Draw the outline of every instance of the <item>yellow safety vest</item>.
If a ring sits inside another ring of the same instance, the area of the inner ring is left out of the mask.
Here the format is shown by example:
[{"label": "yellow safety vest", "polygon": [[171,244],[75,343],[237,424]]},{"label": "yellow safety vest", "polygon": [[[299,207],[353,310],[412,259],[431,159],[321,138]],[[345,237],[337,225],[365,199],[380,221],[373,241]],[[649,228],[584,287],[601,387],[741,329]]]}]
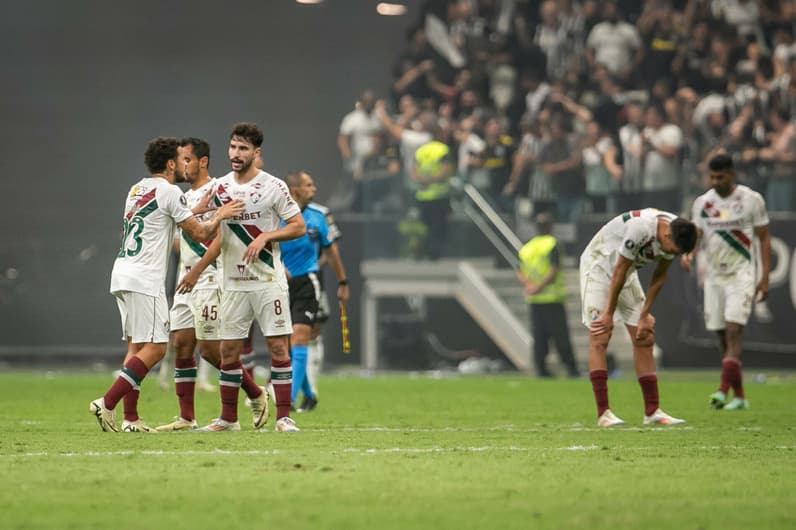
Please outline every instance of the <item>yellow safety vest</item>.
[{"label": "yellow safety vest", "polygon": [[[414,156],[418,172],[425,175],[436,176],[442,169],[442,160],[449,154],[449,147],[444,143],[437,141],[432,141],[423,145],[417,149]],[[443,198],[449,194],[450,188],[449,179],[448,181],[432,183],[417,191],[415,196],[418,201],[431,201]]]},{"label": "yellow safety vest", "polygon": [[[525,276],[535,284],[539,284],[549,273],[553,266],[550,261],[550,254],[557,243],[556,239],[551,235],[538,235],[525,244],[519,252],[519,256],[521,263],[521,270]],[[537,294],[526,297],[526,302],[534,304],[557,303],[564,303],[566,294],[563,282],[563,275],[560,266],[556,277]]]}]

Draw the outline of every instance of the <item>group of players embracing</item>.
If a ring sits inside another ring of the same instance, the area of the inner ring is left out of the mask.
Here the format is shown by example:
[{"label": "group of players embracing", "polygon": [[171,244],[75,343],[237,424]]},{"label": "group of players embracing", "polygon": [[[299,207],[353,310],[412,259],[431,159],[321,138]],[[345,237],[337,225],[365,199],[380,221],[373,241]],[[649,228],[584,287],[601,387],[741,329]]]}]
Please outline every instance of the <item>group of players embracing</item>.
[{"label": "group of players embracing", "polygon": [[[209,175],[210,148],[206,140],[157,137],[146,147],[145,162],[150,174],[132,186],[125,200],[122,242],[112,272],[110,290],[117,300],[127,351],[120,374],[105,395],[90,402],[89,408],[104,431],[145,432],[194,430],[215,432],[241,430],[238,418],[239,388],[245,390],[252,413],[253,429],[263,428],[270,416],[269,398],[276,403],[275,431],[294,432],[299,430],[289,413],[301,389],[305,411],[317,406],[317,395],[307,376],[307,347],[316,336],[320,293],[319,258],[328,259],[337,277],[340,304],[348,302],[348,286],[336,241],[340,234],[326,209],[311,202],[316,190],[312,179],[305,171],[287,174],[286,182],[262,170],[262,131],[254,123],[237,123],[230,134],[228,152],[231,171],[216,180]],[[181,414],[172,422],[153,429],[141,420],[137,408],[140,385],[147,373],[164,357],[170,338],[175,355],[175,386]],[[195,351],[219,370],[220,416],[200,428],[193,407],[197,373]],[[255,320],[265,337],[271,360],[272,396],[242,366],[241,354]],[[165,283],[175,228],[180,232],[180,259],[177,286],[171,311],[166,298]],[[118,427],[114,411],[119,401],[123,401],[124,419]],[[189,189],[183,192],[176,184],[187,181]]]}]

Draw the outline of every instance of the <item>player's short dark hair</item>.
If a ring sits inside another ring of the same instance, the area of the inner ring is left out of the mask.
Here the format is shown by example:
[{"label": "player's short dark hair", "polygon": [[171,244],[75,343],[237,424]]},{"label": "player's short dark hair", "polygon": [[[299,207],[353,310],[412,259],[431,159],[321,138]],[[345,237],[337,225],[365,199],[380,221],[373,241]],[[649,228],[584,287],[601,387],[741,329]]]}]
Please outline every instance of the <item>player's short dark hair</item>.
[{"label": "player's short dark hair", "polygon": [[200,159],[207,156],[208,162],[209,165],[210,153],[210,147],[208,142],[204,140],[194,137],[185,137],[180,142],[180,147],[185,147],[189,145],[192,147],[193,152],[199,160]]},{"label": "player's short dark hair", "polygon": [[696,225],[692,222],[679,216],[670,222],[670,228],[673,241],[681,251],[683,253],[690,253],[695,247],[697,240],[697,232]]},{"label": "player's short dark hair", "polygon": [[710,171],[718,172],[730,170],[734,170],[734,166],[732,158],[727,154],[723,153],[719,153],[711,158],[708,165]]},{"label": "player's short dark hair", "polygon": [[296,171],[289,172],[285,178],[285,181],[290,189],[301,184],[302,180],[302,175],[307,172],[300,170]]},{"label": "player's short dark hair", "polygon": [[255,123],[247,122],[241,122],[234,125],[229,139],[236,137],[243,138],[257,148],[261,147],[263,140],[263,132]]},{"label": "player's short dark hair", "polygon": [[179,142],[175,137],[157,137],[150,141],[145,153],[145,163],[150,173],[155,174],[165,171],[169,160],[177,161]]}]

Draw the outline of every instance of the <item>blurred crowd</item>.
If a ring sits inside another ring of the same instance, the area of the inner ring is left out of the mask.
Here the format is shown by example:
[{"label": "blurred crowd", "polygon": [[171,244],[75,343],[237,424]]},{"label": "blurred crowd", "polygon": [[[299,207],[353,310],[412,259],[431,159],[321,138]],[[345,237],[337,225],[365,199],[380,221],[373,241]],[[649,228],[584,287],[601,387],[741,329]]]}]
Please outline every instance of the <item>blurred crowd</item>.
[{"label": "blurred crowd", "polygon": [[770,211],[792,211],[796,197],[796,45],[794,39],[796,0],[430,0],[424,4],[420,20],[408,33],[404,49],[394,65],[392,87],[380,95],[365,90],[353,111],[342,119],[338,143],[352,186],[349,208],[355,211],[403,211],[415,186],[411,172],[418,147],[433,140],[448,145],[457,181],[473,184],[500,213],[512,214],[520,200],[535,212],[549,210],[565,223],[588,213],[612,213],[648,205],[678,212],[706,187],[704,162],[719,149],[727,150],[736,161],[740,181],[765,194]]}]

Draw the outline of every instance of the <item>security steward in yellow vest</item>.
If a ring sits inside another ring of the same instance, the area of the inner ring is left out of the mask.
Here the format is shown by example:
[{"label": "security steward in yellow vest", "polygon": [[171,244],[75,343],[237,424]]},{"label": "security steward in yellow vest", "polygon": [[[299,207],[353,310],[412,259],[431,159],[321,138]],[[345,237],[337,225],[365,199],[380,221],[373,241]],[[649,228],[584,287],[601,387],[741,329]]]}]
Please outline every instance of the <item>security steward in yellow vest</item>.
[{"label": "security steward in yellow vest", "polygon": [[524,286],[526,301],[530,307],[531,330],[533,341],[533,359],[538,377],[553,377],[546,365],[546,358],[549,352],[549,343],[551,338],[555,343],[560,359],[567,369],[570,377],[578,377],[578,370],[571,344],[565,306],[566,295],[561,268],[561,258],[556,239],[552,234],[552,216],[548,213],[540,213],[536,218],[538,235],[525,244],[519,252],[521,266],[516,276]]},{"label": "security steward in yellow vest", "polygon": [[413,182],[418,186],[415,196],[421,219],[428,229],[428,235],[425,242],[425,255],[433,260],[437,259],[441,256],[448,229],[448,215],[450,208],[450,180],[453,173],[453,166],[449,147],[440,141],[434,140],[423,145],[416,150],[414,157],[414,166],[411,173]]}]

